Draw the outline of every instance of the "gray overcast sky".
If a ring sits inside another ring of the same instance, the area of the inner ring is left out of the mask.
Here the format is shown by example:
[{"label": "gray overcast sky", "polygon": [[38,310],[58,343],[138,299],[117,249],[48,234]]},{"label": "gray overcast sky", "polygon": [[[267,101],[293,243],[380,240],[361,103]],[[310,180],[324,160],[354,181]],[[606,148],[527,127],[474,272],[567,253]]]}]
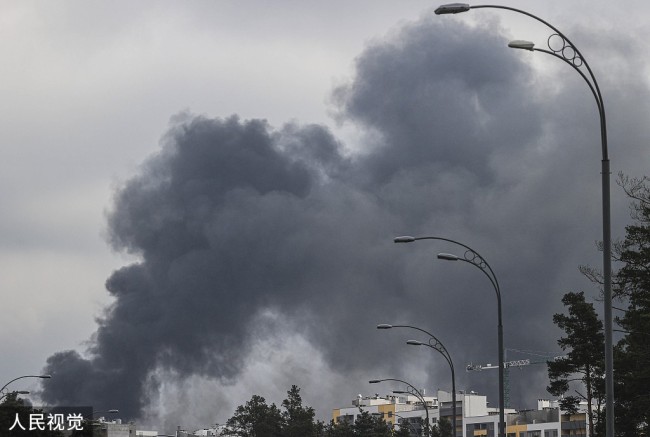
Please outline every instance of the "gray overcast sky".
[{"label": "gray overcast sky", "polygon": [[[476,248],[494,264],[508,296],[507,347],[552,350],[557,334],[550,321],[563,293],[576,287],[597,293],[577,272],[578,264],[600,264],[593,242],[600,238],[599,148],[595,104],[578,75],[548,57],[498,48],[510,39],[530,39],[543,46],[547,30],[520,15],[492,10],[431,19],[435,5],[425,1],[185,2],[3,1],[0,5],[0,110],[2,234],[0,283],[5,303],[0,325],[0,381],[42,370],[51,355],[71,348],[84,355],[97,337],[97,317],[118,325],[157,314],[165,321],[164,306],[143,307],[148,295],[119,317],[104,313],[116,300],[128,307],[127,293],[112,298],[103,286],[110,276],[116,289],[128,288],[130,271],[116,277],[112,272],[148,256],[150,271],[168,254],[144,239],[132,216],[151,222],[167,211],[126,181],[182,174],[180,165],[196,166],[197,157],[148,159],[167,146],[243,132],[248,119],[268,120],[259,141],[278,149],[263,168],[274,168],[265,178],[244,158],[214,157],[220,183],[247,190],[249,182],[260,198],[232,189],[209,201],[211,214],[189,217],[211,223],[206,239],[217,246],[229,242],[219,231],[278,230],[290,269],[280,262],[260,271],[270,287],[284,290],[275,298],[230,298],[228,293],[196,302],[219,302],[221,312],[248,314],[240,327],[224,333],[224,343],[197,341],[195,352],[146,337],[128,344],[152,356],[136,391],[146,398],[142,412],[152,424],[200,426],[225,419],[255,392],[279,403],[292,382],[303,388],[304,399],[327,418],[330,408],[346,405],[358,393],[371,393],[364,381],[377,377],[409,377],[430,389],[447,388],[447,370],[423,355],[402,350],[398,333],[378,336],[373,325],[383,322],[419,323],[442,334],[461,369],[468,360],[494,362],[492,339],[480,336],[493,324],[493,296],[470,288],[485,286],[482,279],[446,266],[443,273],[434,269],[430,256],[448,247],[393,247],[391,237],[405,233],[436,234],[458,239]],[[608,111],[612,171],[638,176],[648,173],[648,5],[641,1],[626,2],[624,10],[612,10],[611,1],[520,1],[515,5],[545,18],[569,35],[588,59],[601,84]],[[256,248],[251,241],[249,248],[231,247],[217,257],[220,269],[252,274],[245,262]],[[613,236],[622,238],[627,220],[626,200],[613,184]],[[530,371],[539,391],[512,390],[517,402],[532,402],[544,393],[544,373]],[[482,376],[464,375],[460,387],[494,393]],[[237,113],[240,123],[191,124],[195,116],[224,119]],[[450,298],[430,297],[431,284],[444,284]],[[450,291],[465,285],[471,289],[460,303]],[[261,284],[241,280],[240,296]],[[206,332],[214,337],[224,332],[221,325],[209,325]],[[205,358],[203,348],[214,348],[223,358]],[[173,283],[175,273],[184,269],[176,266],[161,276]],[[149,211],[132,212],[143,201],[153,202]],[[355,244],[331,243],[337,232]],[[327,311],[331,328],[312,312]],[[288,199],[265,194],[279,190],[296,197]],[[282,230],[289,221],[305,233]],[[177,192],[171,189],[157,193],[175,200]],[[313,246],[339,253],[311,254]],[[103,348],[127,348],[104,339]],[[177,304],[192,307],[190,293]],[[112,333],[115,338],[133,337],[133,332]],[[204,367],[185,362],[189,358],[207,362]],[[156,358],[165,354],[185,354],[185,358]],[[194,136],[181,137],[183,122]],[[466,305],[475,298],[479,313]],[[211,258],[191,258],[193,266]],[[230,176],[228,164],[242,171]]]}]

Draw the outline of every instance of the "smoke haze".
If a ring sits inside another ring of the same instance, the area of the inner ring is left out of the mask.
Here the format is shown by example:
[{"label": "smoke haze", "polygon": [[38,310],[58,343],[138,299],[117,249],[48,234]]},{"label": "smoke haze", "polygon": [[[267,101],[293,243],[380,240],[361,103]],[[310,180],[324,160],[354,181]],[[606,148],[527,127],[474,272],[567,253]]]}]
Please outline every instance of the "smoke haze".
[{"label": "smoke haze", "polygon": [[[117,190],[107,220],[111,248],[137,256],[138,261],[114,271],[105,284],[115,301],[102,315],[84,353],[61,351],[48,358],[45,371],[57,377],[45,381],[43,399],[49,403],[86,404],[119,408],[124,418],[156,418],[171,429],[192,414],[200,426],[228,418],[236,405],[258,392],[278,404],[292,383],[302,387],[305,400],[327,419],[329,409],[345,405],[359,392],[382,389],[365,384],[369,378],[401,378],[427,388],[449,389],[449,369],[441,358],[403,344],[415,333],[376,331],[377,323],[408,323],[435,332],[454,358],[459,388],[484,392],[496,403],[496,373],[468,374],[459,371],[469,362],[496,362],[496,302],[488,281],[471,267],[435,260],[437,252],[459,253],[457,247],[436,242],[396,245],[391,240],[396,235],[436,235],[461,241],[479,251],[495,270],[503,291],[506,348],[558,352],[552,314],[560,310],[560,297],[572,288],[596,291],[577,271],[578,264],[600,264],[594,241],[600,239],[599,135],[595,105],[579,80],[548,84],[530,65],[529,54],[507,49],[508,34],[495,22],[472,26],[429,15],[370,45],[356,58],[354,78],[333,90],[332,103],[337,120],[363,131],[362,144],[346,145],[325,126],[292,122],[276,127],[261,119],[247,119],[234,115],[212,117],[184,112],[173,117],[157,151]],[[512,379],[512,402],[517,408],[546,395],[543,365]],[[624,122],[632,124],[648,115],[646,88],[626,97],[635,101],[638,115]],[[638,155],[638,138],[614,143],[616,148]],[[625,199],[617,194],[615,220],[625,219]],[[612,113],[613,135],[626,129],[622,116]],[[633,158],[621,159],[613,170],[634,166]],[[624,106],[611,92],[613,109]],[[605,89],[619,77],[604,77]]]}]

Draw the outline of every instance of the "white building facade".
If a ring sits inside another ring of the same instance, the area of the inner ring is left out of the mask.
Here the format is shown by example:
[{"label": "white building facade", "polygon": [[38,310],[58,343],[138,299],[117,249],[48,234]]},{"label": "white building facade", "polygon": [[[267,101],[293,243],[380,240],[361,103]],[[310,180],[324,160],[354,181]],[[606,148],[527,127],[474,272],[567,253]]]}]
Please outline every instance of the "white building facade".
[{"label": "white building facade", "polygon": [[[374,415],[381,415],[387,422],[395,427],[407,427],[413,436],[419,436],[428,414],[429,423],[436,424],[443,418],[452,423],[453,412],[451,392],[438,391],[436,396],[424,396],[426,408],[420,400],[414,396],[393,395],[366,397],[360,396],[352,402],[352,407],[333,409],[332,418],[336,423],[343,420],[354,422],[362,410]],[[584,408],[575,415],[564,414],[559,407],[557,401],[539,400],[537,410],[517,411],[513,409],[505,409],[506,437],[589,437],[586,416],[586,412]],[[487,397],[473,392],[468,393],[460,392],[456,396],[456,424],[455,437],[498,437],[497,429],[499,417],[497,408],[488,407]]]}]

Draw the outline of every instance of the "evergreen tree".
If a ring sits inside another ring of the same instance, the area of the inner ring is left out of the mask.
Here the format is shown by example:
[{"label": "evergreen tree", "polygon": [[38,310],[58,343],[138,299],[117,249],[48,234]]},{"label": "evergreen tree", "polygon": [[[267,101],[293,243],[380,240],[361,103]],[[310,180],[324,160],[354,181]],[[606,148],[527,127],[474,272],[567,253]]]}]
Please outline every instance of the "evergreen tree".
[{"label": "evergreen tree", "polygon": [[411,430],[410,425],[406,422],[405,422],[398,426],[398,428],[393,433],[393,437],[411,437]]},{"label": "evergreen tree", "polygon": [[350,423],[346,420],[341,420],[338,422],[331,421],[329,425],[325,428],[325,437],[355,437],[355,432],[354,425]]},{"label": "evergreen tree", "polygon": [[227,428],[222,434],[228,436],[247,437],[282,437],[283,419],[280,411],[275,404],[268,405],[263,397],[254,394],[251,399],[243,406],[237,407],[235,413],[226,423]]},{"label": "evergreen tree", "polygon": [[562,314],[554,314],[553,319],[554,323],[565,332],[566,336],[559,339],[558,344],[566,353],[566,357],[548,362],[548,372],[550,384],[546,389],[555,396],[562,396],[561,407],[568,412],[575,412],[580,399],[573,395],[564,396],[569,391],[571,382],[579,381],[584,385],[585,395],[579,395],[587,401],[587,411],[589,427],[589,435],[594,435],[594,416],[592,407],[601,405],[603,396],[601,383],[604,373],[604,343],[603,324],[599,319],[592,304],[585,301],[584,293],[568,292],[562,299],[563,304],[567,307],[568,315]]},{"label": "evergreen tree", "polygon": [[431,437],[452,437],[452,426],[449,420],[445,418],[441,418],[438,423],[433,425],[430,433]]},{"label": "evergreen tree", "polygon": [[632,200],[631,209],[632,224],[626,227],[626,239],[614,248],[615,258],[624,265],[615,275],[614,292],[627,306],[622,316],[617,317],[616,321],[625,335],[619,342],[615,351],[616,407],[616,424],[615,428],[620,435],[646,436],[650,434],[650,255],[650,180],[646,177],[639,179],[619,175],[619,183]]},{"label": "evergreen tree", "polygon": [[[630,208],[632,223],[626,227],[626,236],[624,242],[614,244],[612,248],[612,260],[622,263],[623,267],[613,274],[613,296],[620,301],[621,308],[613,307],[623,313],[614,320],[621,328],[616,330],[624,334],[614,349],[615,417],[615,429],[618,436],[650,436],[650,371],[650,269],[650,177],[631,178],[619,172],[618,183],[631,200]],[[580,270],[593,282],[603,285],[603,274],[597,269],[581,265]]]},{"label": "evergreen tree", "polygon": [[314,421],[315,413],[312,407],[303,407],[299,388],[294,384],[287,393],[288,397],[281,403],[284,410],[282,413],[283,421],[283,437],[314,437],[318,435],[317,431],[318,429],[317,425]]},{"label": "evergreen tree", "polygon": [[392,429],[385,421],[381,415],[377,416],[372,415],[366,411],[362,411],[357,417],[354,424],[354,435],[360,437],[392,437]]}]

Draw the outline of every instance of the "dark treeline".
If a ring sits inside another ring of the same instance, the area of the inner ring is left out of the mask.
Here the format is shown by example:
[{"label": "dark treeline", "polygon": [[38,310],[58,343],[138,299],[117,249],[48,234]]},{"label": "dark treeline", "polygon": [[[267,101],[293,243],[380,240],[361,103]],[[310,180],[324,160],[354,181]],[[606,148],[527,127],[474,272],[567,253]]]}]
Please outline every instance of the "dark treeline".
[{"label": "dark treeline", "polygon": [[[619,312],[615,319],[615,329],[621,336],[614,350],[615,431],[617,436],[650,436],[650,181],[649,177],[633,178],[619,174],[618,183],[631,200],[630,208],[632,221],[626,228],[625,240],[612,245],[613,260],[622,266],[613,275],[614,308]],[[564,331],[565,335],[557,341],[566,354],[565,358],[547,363],[550,382],[548,391],[555,396],[561,397],[561,408],[570,413],[577,412],[581,400],[588,404],[588,425],[592,436],[599,437],[605,435],[604,332],[603,324],[598,317],[593,304],[587,301],[583,292],[568,292],[563,299],[568,314],[554,314],[554,323]],[[581,266],[581,271],[596,284],[603,284],[602,273],[597,269]],[[576,390],[576,382],[583,386]]]},{"label": "dark treeline", "polygon": [[[299,387],[294,385],[287,393],[287,397],[282,403],[280,409],[274,404],[269,405],[263,397],[255,395],[244,405],[237,407],[235,413],[226,423],[226,430],[221,434],[225,436],[250,437],[408,437],[412,435],[407,426],[396,426],[395,429],[380,416],[376,416],[361,410],[354,422],[344,420],[326,423],[316,420],[313,408],[303,405]],[[443,422],[440,427],[434,425],[431,429],[430,436],[435,437],[448,437],[452,428]]]}]

